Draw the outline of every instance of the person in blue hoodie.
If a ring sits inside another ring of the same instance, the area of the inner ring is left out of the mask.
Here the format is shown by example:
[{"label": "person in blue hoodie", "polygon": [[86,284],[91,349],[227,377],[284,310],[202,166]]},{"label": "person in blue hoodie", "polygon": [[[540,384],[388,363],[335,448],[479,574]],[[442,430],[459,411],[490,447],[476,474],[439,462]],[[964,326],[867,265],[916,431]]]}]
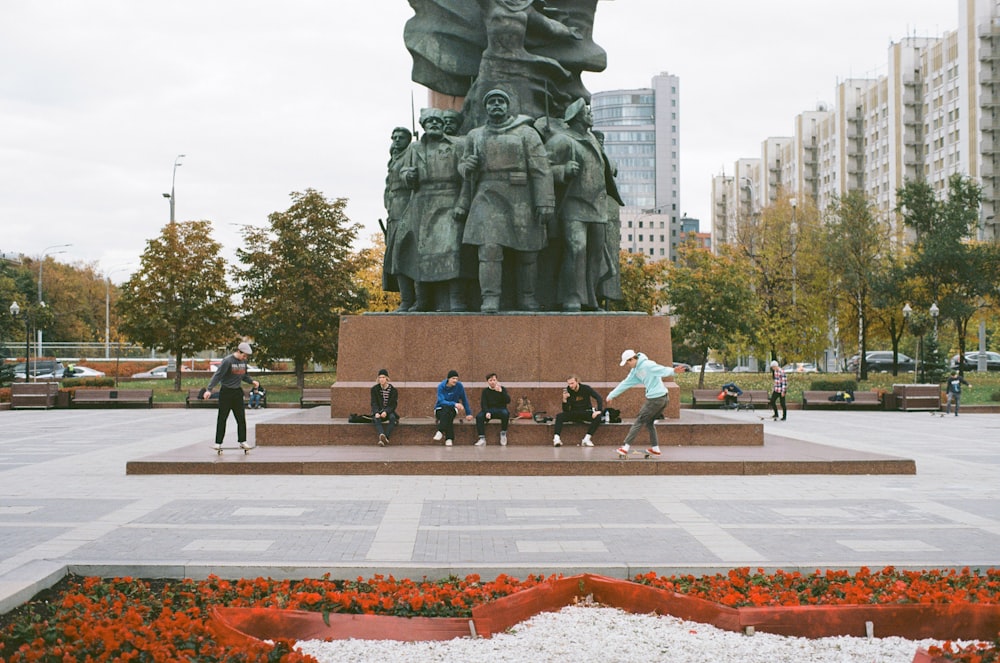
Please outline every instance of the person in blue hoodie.
[{"label": "person in blue hoodie", "polygon": [[463,416],[470,422],[473,418],[469,402],[464,387],[460,381],[458,372],[450,369],[445,380],[440,383],[437,388],[437,398],[434,408],[437,425],[437,431],[433,437],[433,441],[439,441],[444,438],[444,446],[452,446],[454,438],[454,420],[456,416]]},{"label": "person in blue hoodie", "polygon": [[661,455],[654,423],[655,419],[662,413],[668,402],[668,392],[661,379],[675,375],[673,368],[661,366],[642,353],[629,349],[622,352],[620,365],[630,369],[625,379],[611,391],[606,400],[606,405],[610,405],[613,399],[633,386],[644,386],[646,401],[641,408],[634,423],[627,434],[623,444],[616,450],[621,454],[628,454],[631,445],[642,428],[647,428],[650,436],[650,447],[645,450],[650,455],[657,456]]}]

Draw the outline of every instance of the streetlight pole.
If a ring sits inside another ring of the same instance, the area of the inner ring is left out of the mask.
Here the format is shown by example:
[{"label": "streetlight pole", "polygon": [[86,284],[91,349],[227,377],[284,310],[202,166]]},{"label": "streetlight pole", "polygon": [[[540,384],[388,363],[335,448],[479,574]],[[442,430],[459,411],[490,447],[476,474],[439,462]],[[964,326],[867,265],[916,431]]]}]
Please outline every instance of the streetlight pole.
[{"label": "streetlight pole", "polygon": [[[27,309],[25,311],[24,316],[26,345],[24,382],[26,383],[29,381],[30,371],[30,329]],[[12,316],[17,319],[21,310],[15,299],[10,306],[9,310]]]},{"label": "streetlight pole", "polygon": [[105,339],[105,359],[110,359],[110,293],[111,281],[110,276],[117,271],[121,271],[129,266],[128,265],[124,265],[113,270],[107,274],[105,278],[106,286],[106,316]]},{"label": "streetlight pole", "polygon": [[[908,302],[904,306],[902,310],[904,317],[904,326],[909,319],[912,312],[912,308]],[[917,364],[919,363],[919,359],[915,359],[914,372],[914,385],[917,381]]]},{"label": "streetlight pole", "polygon": [[[66,253],[66,251],[55,251],[51,254],[48,253],[49,250],[55,248],[65,248],[73,246],[71,244],[53,245],[45,248],[39,261],[38,294],[38,302],[39,306],[44,306],[42,286],[43,278],[43,267],[46,256],[51,255]],[[42,356],[43,331],[40,327],[36,330],[37,338],[38,357]]]},{"label": "streetlight pole", "polygon": [[796,281],[797,283],[796,254],[797,222],[796,217],[797,199],[793,197],[789,199],[792,210],[792,219],[790,229],[791,233],[792,251],[791,260],[792,258],[792,291],[793,307],[797,302],[796,292],[797,290]]},{"label": "streetlight pole", "polygon": [[170,221],[172,225],[175,221],[175,191],[176,171],[179,166],[183,165],[179,160],[187,156],[183,154],[180,154],[175,158],[172,175],[172,184],[170,193],[162,193],[163,197],[169,199]]},{"label": "streetlight pole", "polygon": [[934,328],[935,340],[937,340],[938,332],[938,317],[940,312],[939,308],[935,301],[931,306],[929,310],[934,322]]}]

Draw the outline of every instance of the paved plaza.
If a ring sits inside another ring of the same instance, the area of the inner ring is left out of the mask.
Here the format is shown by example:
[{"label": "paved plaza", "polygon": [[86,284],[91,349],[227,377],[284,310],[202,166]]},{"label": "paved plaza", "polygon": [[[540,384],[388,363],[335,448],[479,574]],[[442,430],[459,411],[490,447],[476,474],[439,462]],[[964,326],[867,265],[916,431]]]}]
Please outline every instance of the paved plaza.
[{"label": "paved plaza", "polygon": [[[765,422],[766,433],[916,460],[917,475],[837,476],[490,477],[486,476],[125,476],[126,461],[203,442],[209,455],[216,413],[212,410],[153,409],[143,410],[0,411],[0,613],[9,610],[69,571],[80,574],[183,577],[242,576],[301,577],[329,573],[336,578],[388,574],[407,577],[585,572],[624,577],[651,570],[660,573],[712,573],[739,566],[797,569],[899,566],[907,568],[1000,566],[1000,414],[963,413],[959,418],[930,416],[926,413],[791,411],[787,422]],[[248,411],[252,441],[254,424],[287,415],[287,410]],[[720,415],[739,420],[745,412]]]}]

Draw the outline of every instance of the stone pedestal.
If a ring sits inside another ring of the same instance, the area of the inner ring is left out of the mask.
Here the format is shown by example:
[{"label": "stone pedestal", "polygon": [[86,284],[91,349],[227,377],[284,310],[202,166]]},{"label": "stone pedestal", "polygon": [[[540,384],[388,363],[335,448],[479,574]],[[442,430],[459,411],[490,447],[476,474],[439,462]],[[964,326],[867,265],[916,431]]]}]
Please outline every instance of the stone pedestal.
[{"label": "stone pedestal", "polygon": [[[400,392],[401,416],[430,416],[438,383],[453,369],[458,371],[474,410],[478,409],[479,395],[488,372],[496,372],[514,400],[523,394],[531,399],[534,410],[544,410],[552,416],[561,409],[561,393],[567,377],[574,375],[604,396],[628,374],[619,364],[621,352],[629,348],[642,352],[662,365],[670,365],[672,360],[669,318],[632,313],[528,314],[435,313],[431,314],[368,314],[346,317],[341,321],[337,377],[331,393],[331,416],[338,419],[354,412],[368,412],[369,391],[380,368],[386,368]],[[641,388],[631,389],[612,404],[627,416],[634,416],[644,399]],[[666,383],[671,397],[666,417],[679,418],[679,389],[673,381]]]}]

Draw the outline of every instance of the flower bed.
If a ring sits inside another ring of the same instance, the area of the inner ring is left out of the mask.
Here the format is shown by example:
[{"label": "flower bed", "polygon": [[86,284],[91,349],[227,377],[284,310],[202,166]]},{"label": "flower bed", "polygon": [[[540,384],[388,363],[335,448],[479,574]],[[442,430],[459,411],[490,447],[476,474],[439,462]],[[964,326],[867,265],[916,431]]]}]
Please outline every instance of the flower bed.
[{"label": "flower bed", "polygon": [[[441,617],[478,623],[480,636],[501,631],[550,604],[558,608],[584,592],[603,602],[637,612],[671,612],[684,606],[695,617],[721,616],[731,630],[742,630],[747,618],[759,619],[766,609],[803,614],[803,610],[817,611],[826,606],[863,606],[876,612],[930,610],[936,624],[945,618],[958,625],[957,612],[967,607],[997,614],[1000,601],[1000,570],[904,572],[889,568],[873,573],[865,569],[853,575],[841,571],[766,574],[739,568],[725,575],[660,577],[650,574],[637,577],[633,583],[588,576],[562,579],[530,576],[523,581],[503,576],[486,583],[476,577],[421,582],[376,576],[369,580],[339,581],[326,578],[297,581],[262,579],[228,581],[213,577],[203,581],[143,581],[130,579],[68,578],[49,600],[38,598],[0,619],[0,659],[11,662],[79,660],[236,661],[278,661],[289,663],[314,660],[293,650],[293,642],[279,639],[273,646],[252,638],[229,639],[217,636],[209,619],[214,608],[269,608],[312,612],[319,621],[330,623],[333,615],[391,615],[397,617]],[[996,648],[949,654],[947,643],[942,651],[931,651],[925,661],[997,662]],[[830,610],[819,622],[829,629]],[[838,613],[857,613],[853,607]]]}]

